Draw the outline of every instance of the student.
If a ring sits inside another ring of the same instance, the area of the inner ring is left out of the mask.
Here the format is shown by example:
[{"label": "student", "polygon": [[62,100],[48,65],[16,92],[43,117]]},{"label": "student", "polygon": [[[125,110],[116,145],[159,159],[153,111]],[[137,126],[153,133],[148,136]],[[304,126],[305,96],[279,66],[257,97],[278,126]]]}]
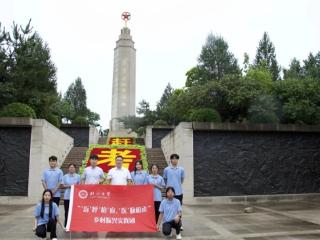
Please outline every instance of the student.
[{"label": "student", "polygon": [[50,239],[55,240],[57,240],[56,229],[56,224],[58,223],[64,231],[64,228],[62,224],[59,220],[59,209],[56,203],[53,202],[53,194],[51,190],[47,189],[43,191],[42,200],[42,201],[36,205],[34,213],[35,219],[33,230],[37,236],[41,238],[46,239],[46,233],[50,231]]},{"label": "student", "polygon": [[42,185],[44,189],[48,189],[52,191],[53,195],[53,197],[52,201],[58,205],[56,206],[59,206],[61,193],[60,192],[60,186],[62,181],[63,175],[63,173],[61,169],[57,168],[57,157],[55,156],[50,156],[49,159],[49,164],[50,168],[45,170],[43,173],[42,178]]},{"label": "student", "polygon": [[131,177],[134,184],[138,185],[142,185],[147,184],[147,178],[148,174],[143,169],[143,164],[141,160],[137,160],[135,164],[135,168],[134,171],[131,172]]},{"label": "student", "polygon": [[[177,154],[171,154],[170,159],[171,165],[165,168],[164,171],[163,177],[167,187],[172,186],[175,190],[175,198],[176,198],[180,201],[181,207],[183,203],[183,193],[182,186],[185,176],[185,172],[183,168],[179,166],[178,167],[179,155]],[[181,225],[181,231],[183,231],[183,227]]]},{"label": "student", "polygon": [[166,190],[166,199],[162,200],[162,201],[159,208],[160,215],[157,224],[158,231],[160,229],[160,225],[162,222],[162,230],[163,234],[167,237],[171,236],[172,234],[171,235],[172,228],[176,230],[176,239],[182,239],[180,232],[181,230],[181,213],[182,211],[180,202],[178,199],[174,198],[175,194],[175,191],[173,187],[168,187]]},{"label": "student", "polygon": [[154,191],[153,189],[154,199],[155,217],[157,223],[159,216],[159,208],[162,198],[162,194],[161,190],[165,187],[165,183],[164,180],[158,173],[159,167],[155,164],[154,163],[151,167],[151,173],[147,178],[147,184],[151,184],[154,185]]},{"label": "student", "polygon": [[105,180],[105,178],[103,170],[99,167],[97,165],[98,160],[98,156],[94,154],[90,156],[90,166],[86,167],[82,175],[81,179],[81,183],[84,184],[99,184],[104,182]]},{"label": "student", "polygon": [[76,173],[76,165],[72,163],[68,165],[68,173],[63,176],[62,185],[63,183],[62,187],[65,189],[64,196],[64,203],[65,217],[64,226],[66,227],[68,216],[69,206],[70,198],[70,194],[71,186],[74,185],[80,184],[80,175]]},{"label": "student", "polygon": [[116,160],[116,166],[109,171],[107,176],[108,184],[115,185],[127,185],[127,184],[131,185],[132,183],[132,179],[130,173],[128,169],[123,167],[123,157],[121,156],[117,156],[115,160]]},{"label": "student", "polygon": [[177,154],[172,154],[170,157],[170,161],[171,165],[165,168],[164,171],[163,177],[167,187],[172,186],[175,190],[175,198],[177,198],[180,202],[182,206],[183,196],[182,185],[185,177],[185,173],[183,168],[179,166],[178,165],[179,155]]}]

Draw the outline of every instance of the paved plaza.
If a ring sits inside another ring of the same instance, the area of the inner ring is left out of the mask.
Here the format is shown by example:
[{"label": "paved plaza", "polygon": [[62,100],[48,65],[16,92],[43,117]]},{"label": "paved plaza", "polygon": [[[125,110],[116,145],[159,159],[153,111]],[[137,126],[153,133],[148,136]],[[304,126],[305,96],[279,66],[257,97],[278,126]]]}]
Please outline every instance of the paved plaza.
[{"label": "paved plaza", "polygon": [[[253,204],[254,213],[244,213],[243,209],[247,206],[243,204],[223,204],[201,205],[185,205],[183,208],[183,221],[185,229],[182,234],[183,239],[215,239],[238,240],[275,240],[304,239],[313,240],[320,239],[320,201],[314,200],[306,201],[273,202]],[[0,205],[0,239],[37,239],[31,230],[33,223],[33,219],[32,215],[34,206],[26,206]],[[58,239],[164,239],[160,233],[145,234],[141,233],[98,233],[94,234],[84,233],[63,233],[58,226]],[[62,214],[64,208],[60,205]]]}]

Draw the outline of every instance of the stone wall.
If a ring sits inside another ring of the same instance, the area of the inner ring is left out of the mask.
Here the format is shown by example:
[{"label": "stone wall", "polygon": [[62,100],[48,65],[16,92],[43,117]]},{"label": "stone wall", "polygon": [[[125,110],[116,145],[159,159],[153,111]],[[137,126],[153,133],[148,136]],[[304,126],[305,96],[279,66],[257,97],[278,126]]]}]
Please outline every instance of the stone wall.
[{"label": "stone wall", "polygon": [[208,123],[181,123],[161,140],[161,146],[167,161],[171,153],[178,153],[180,157],[179,164],[185,168],[186,176],[184,187],[184,196],[187,203],[214,202],[253,201],[263,201],[277,196],[281,199],[289,199],[293,196],[297,197],[297,194],[316,194],[320,192],[320,128],[316,126],[254,124]]},{"label": "stone wall", "polygon": [[73,125],[62,125],[60,128],[61,130],[74,139],[74,146],[77,147],[88,147],[89,145],[89,126]]},{"label": "stone wall", "polygon": [[193,136],[192,123],[180,123],[177,127],[165,136],[161,141],[161,147],[167,162],[170,163],[170,154],[177,153],[180,157],[179,163],[185,170],[186,176],[183,185],[184,201],[188,202],[192,200],[194,195],[193,168]]},{"label": "stone wall", "polygon": [[21,126],[17,127],[5,126],[0,126],[0,147],[1,151],[0,158],[0,196],[28,196],[29,163],[30,148],[31,136],[31,125],[27,126]]},{"label": "stone wall", "polygon": [[100,137],[98,129],[94,126],[91,126],[90,124],[89,131],[89,144],[97,144],[99,140],[99,136]]},{"label": "stone wall", "polygon": [[[0,134],[10,131],[11,128],[29,128],[29,131],[22,132],[21,130],[11,130],[13,134],[9,142],[6,140],[7,138],[6,134],[0,136],[6,143],[4,150],[16,149],[15,155],[19,157],[23,163],[24,173],[24,177],[29,176],[22,181],[29,183],[27,185],[20,181],[19,170],[16,170],[12,176],[5,174],[13,181],[18,181],[22,186],[27,187],[27,193],[21,194],[15,193],[0,197],[0,204],[19,204],[34,203],[38,201],[41,197],[43,190],[41,183],[41,173],[49,166],[48,161],[49,156],[54,155],[58,157],[58,165],[62,164],[65,158],[73,146],[73,138],[72,138],[45,120],[41,119],[15,118],[0,118],[0,125],[2,129],[9,129],[1,132]],[[12,162],[6,161],[5,169],[17,169],[20,163],[16,166],[16,162]],[[16,180],[14,179],[13,175],[16,175]],[[29,151],[26,146],[29,146]],[[27,143],[29,138],[29,145]]]},{"label": "stone wall", "polygon": [[161,140],[169,133],[175,128],[171,127],[158,127],[148,126],[146,130],[146,135],[145,140],[147,149],[148,148],[160,148],[161,146]]},{"label": "stone wall", "polygon": [[307,193],[318,193],[320,189],[320,129],[289,125],[266,126],[256,125],[228,125],[217,125],[206,128],[194,125],[193,139],[194,153],[194,196],[230,196],[253,195],[292,194]]}]

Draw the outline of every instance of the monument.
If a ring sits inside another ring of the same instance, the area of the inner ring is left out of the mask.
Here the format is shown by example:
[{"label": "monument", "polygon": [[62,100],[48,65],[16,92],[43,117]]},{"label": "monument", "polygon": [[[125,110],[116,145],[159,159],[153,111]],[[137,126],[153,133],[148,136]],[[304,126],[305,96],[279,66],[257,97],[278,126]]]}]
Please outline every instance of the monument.
[{"label": "monument", "polygon": [[123,135],[126,131],[126,130],[123,124],[119,119],[122,117],[131,116],[135,116],[135,104],[136,82],[136,50],[134,47],[134,42],[130,34],[130,30],[127,26],[127,22],[129,21],[131,16],[129,12],[122,13],[122,18],[125,22],[125,26],[121,29],[121,33],[116,43],[116,46],[114,50],[114,61],[113,76],[112,99],[112,106],[110,126],[111,134],[114,135]]}]

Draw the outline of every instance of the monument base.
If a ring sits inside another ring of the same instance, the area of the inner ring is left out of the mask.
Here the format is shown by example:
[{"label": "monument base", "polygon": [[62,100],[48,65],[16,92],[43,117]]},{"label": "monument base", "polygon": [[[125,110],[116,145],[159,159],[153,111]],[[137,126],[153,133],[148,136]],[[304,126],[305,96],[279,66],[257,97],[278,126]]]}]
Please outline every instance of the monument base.
[{"label": "monument base", "polygon": [[114,130],[110,131],[108,135],[108,139],[112,137],[121,137],[125,138],[128,137],[133,138],[137,138],[137,133],[133,131],[130,129],[124,129],[120,130]]}]

